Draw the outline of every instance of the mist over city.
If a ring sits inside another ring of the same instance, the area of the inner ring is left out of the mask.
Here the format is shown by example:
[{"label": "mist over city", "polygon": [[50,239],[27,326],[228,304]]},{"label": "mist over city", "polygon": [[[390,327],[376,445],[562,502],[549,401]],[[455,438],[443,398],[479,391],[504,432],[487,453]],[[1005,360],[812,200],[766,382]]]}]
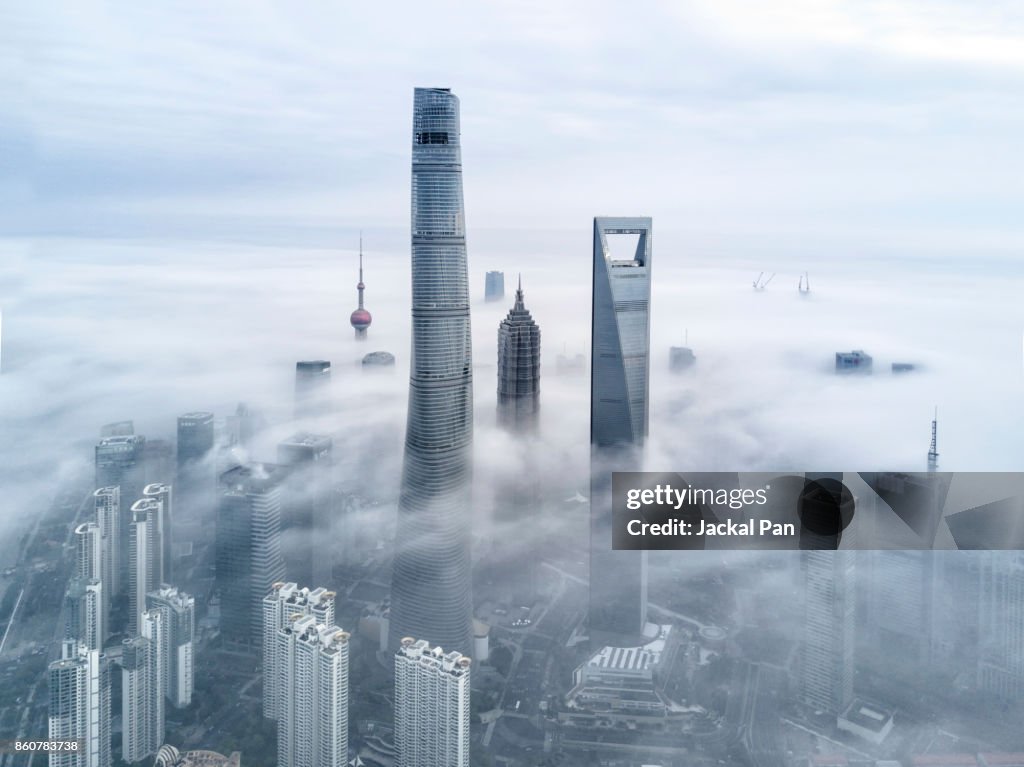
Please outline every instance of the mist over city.
[{"label": "mist over city", "polygon": [[[0,685],[0,765],[209,767],[464,766],[1013,767],[1024,764],[1024,559],[1013,548],[1020,539],[1024,367],[1020,198],[1024,15],[1012,4],[788,2],[779,7],[694,0],[621,8],[572,2],[382,7],[239,5],[18,8],[0,34],[15,77],[0,80],[0,144],[9,160],[0,181]],[[873,546],[802,542],[795,550],[610,551],[610,471],[764,473],[807,504],[872,514]]]}]

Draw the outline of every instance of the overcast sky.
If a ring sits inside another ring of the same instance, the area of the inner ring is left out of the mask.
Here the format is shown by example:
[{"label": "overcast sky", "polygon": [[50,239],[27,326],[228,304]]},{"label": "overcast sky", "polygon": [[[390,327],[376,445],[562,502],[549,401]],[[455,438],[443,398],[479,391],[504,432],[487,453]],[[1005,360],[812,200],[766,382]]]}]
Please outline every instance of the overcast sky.
[{"label": "overcast sky", "polygon": [[731,0],[612,3],[599,0],[521,0],[493,3],[228,2],[156,4],[76,1],[16,4],[0,27],[0,150],[3,155],[0,226],[17,233],[188,234],[214,230],[255,236],[276,226],[370,227],[407,225],[412,88],[450,85],[461,98],[468,224],[473,228],[575,228],[597,213],[652,214],[660,226],[742,245],[769,235],[777,245],[885,244],[893,247],[1012,253],[1024,244],[1019,207],[1023,175],[1024,7],[1015,2],[952,2],[948,0],[789,0],[783,3]]}]

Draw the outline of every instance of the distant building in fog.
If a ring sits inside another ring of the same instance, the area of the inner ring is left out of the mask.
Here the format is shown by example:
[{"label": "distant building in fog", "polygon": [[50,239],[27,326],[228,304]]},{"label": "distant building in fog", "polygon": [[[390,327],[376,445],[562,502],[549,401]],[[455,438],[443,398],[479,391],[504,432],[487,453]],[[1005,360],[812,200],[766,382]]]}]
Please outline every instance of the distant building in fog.
[{"label": "distant building in fog", "polygon": [[296,362],[295,397],[295,414],[297,418],[311,417],[324,413],[329,404],[331,363],[325,360],[314,360]]},{"label": "distant building in fog", "polygon": [[681,372],[690,369],[695,365],[696,359],[692,349],[685,347],[670,347],[669,364],[670,371],[675,372]]},{"label": "distant building in fog", "polygon": [[516,433],[528,433],[536,430],[539,416],[540,370],[540,353],[541,331],[526,308],[520,281],[513,307],[499,325],[498,334],[498,369],[497,373],[498,425]]},{"label": "distant building in fog", "polygon": [[213,413],[200,411],[183,414],[177,418],[177,433],[176,458],[179,475],[193,465],[203,462],[213,448],[215,435],[214,417]]},{"label": "distant building in fog", "polygon": [[395,363],[395,359],[394,355],[386,351],[377,351],[366,354],[362,359],[362,365],[366,368],[381,368],[394,367]]},{"label": "distant building in fog", "polygon": [[577,354],[571,357],[566,354],[558,354],[556,360],[556,366],[555,371],[557,376],[583,376],[587,371],[587,359],[585,355],[581,354]]},{"label": "distant building in fog", "polygon": [[284,562],[281,550],[281,483],[287,473],[283,468],[272,464],[250,463],[227,470],[220,477],[216,528],[215,583],[221,599],[220,633],[224,643],[244,651],[259,653],[262,645],[262,601],[276,582],[284,581]]},{"label": "distant building in fog", "polygon": [[277,449],[278,463],[290,470],[284,484],[282,502],[281,535],[286,578],[301,583],[330,583],[332,578],[331,565],[334,553],[331,533],[333,468],[332,455],[332,439],[328,436],[301,432],[279,443]]},{"label": "distant building in fog", "polygon": [[503,272],[497,271],[488,271],[485,277],[485,300],[489,302],[501,300],[504,296],[504,276]]},{"label": "distant building in fog", "polygon": [[457,652],[446,652],[440,647],[431,647],[426,641],[403,637],[395,657],[395,767],[422,767],[437,765],[449,767],[470,767],[470,659]]},{"label": "distant building in fog", "polygon": [[855,350],[850,352],[837,352],[835,355],[835,371],[838,373],[870,373],[872,370],[872,358],[861,350]]}]

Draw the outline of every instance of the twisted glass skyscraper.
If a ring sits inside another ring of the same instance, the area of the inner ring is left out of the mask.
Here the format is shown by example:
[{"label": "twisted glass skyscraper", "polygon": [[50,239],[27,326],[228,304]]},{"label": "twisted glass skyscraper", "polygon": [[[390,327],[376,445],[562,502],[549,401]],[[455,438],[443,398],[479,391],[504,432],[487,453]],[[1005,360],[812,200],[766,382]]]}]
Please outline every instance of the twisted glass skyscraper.
[{"label": "twisted glass skyscraper", "polygon": [[472,426],[472,362],[459,127],[459,102],[449,89],[417,88],[414,95],[412,166],[412,343],[408,417],[392,586],[389,644],[396,651],[403,637],[416,636],[434,645],[468,654],[471,647],[470,539],[470,490]]}]

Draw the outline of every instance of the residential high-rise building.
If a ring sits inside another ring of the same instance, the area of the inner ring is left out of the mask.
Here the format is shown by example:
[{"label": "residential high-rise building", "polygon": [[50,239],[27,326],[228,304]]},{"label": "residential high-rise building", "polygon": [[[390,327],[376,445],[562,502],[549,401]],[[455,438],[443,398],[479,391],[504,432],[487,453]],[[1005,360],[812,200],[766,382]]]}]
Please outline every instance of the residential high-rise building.
[{"label": "residential high-rise building", "polygon": [[122,759],[129,763],[137,762],[148,756],[155,754],[163,742],[165,731],[165,695],[163,684],[165,678],[166,644],[167,639],[163,616],[159,611],[146,611],[140,617],[139,634],[122,642]]},{"label": "residential high-rise building", "polygon": [[282,551],[287,579],[304,583],[331,583],[332,567],[335,541],[332,535],[331,517],[332,456],[332,441],[329,436],[304,433],[299,433],[277,444],[278,464],[288,468],[282,501]]},{"label": "residential high-rise building", "polygon": [[105,567],[104,562],[104,542],[101,527],[96,521],[81,523],[75,530],[76,548],[76,565],[66,598],[66,636],[77,640],[91,649],[101,650],[107,634],[107,623],[109,619],[109,599],[103,581]]},{"label": "residential high-rise building", "polygon": [[470,566],[470,488],[472,428],[472,360],[459,125],[459,99],[447,88],[416,88],[414,95],[412,164],[412,332],[410,387],[404,461],[397,522],[389,635],[390,646],[397,649],[397,638],[412,634],[451,649],[468,652],[472,644]]},{"label": "residential high-rise building", "polygon": [[333,767],[347,763],[348,708],[349,634],[337,626],[321,624],[311,614],[292,617],[277,633],[276,687],[280,704],[278,723],[278,767]]},{"label": "residential high-rise building", "polygon": [[498,340],[498,424],[516,433],[529,433],[536,430],[539,414],[540,374],[540,330],[530,313],[525,307],[521,281],[517,287],[515,304],[499,325]]},{"label": "residential high-rise building", "polygon": [[321,415],[328,410],[330,397],[330,385],[331,363],[325,360],[313,360],[296,362],[295,397],[295,418],[306,418]]},{"label": "residential high-rise building", "polygon": [[118,585],[114,593],[119,593],[127,589],[129,575],[127,553],[131,503],[142,496],[142,491],[146,483],[145,478],[146,467],[144,458],[145,438],[139,434],[103,437],[95,449],[95,484],[97,488],[119,486],[121,502],[120,507],[121,516],[118,522]]},{"label": "residential high-rise building", "polygon": [[1024,695],[1024,553],[1017,551],[990,551],[982,553],[980,567],[979,653],[977,679],[980,690],[1004,701],[1020,701]]},{"label": "residential high-rise building", "polygon": [[449,767],[470,767],[470,659],[455,651],[445,653],[441,647],[431,647],[426,641],[403,637],[395,657],[395,767],[433,767],[440,764]]},{"label": "residential high-rise building", "polygon": [[271,592],[263,599],[263,676],[264,716],[271,719],[278,719],[281,703],[278,687],[279,674],[276,665],[278,656],[277,649],[278,633],[298,616],[312,616],[317,624],[332,626],[335,621],[335,592],[322,588],[300,588],[295,582],[283,583],[274,583]]},{"label": "residential high-rise building", "polygon": [[350,317],[350,323],[354,329],[356,340],[365,340],[367,334],[367,330],[372,321],[372,316],[364,307],[364,295],[365,285],[363,279],[363,264],[362,237],[360,234],[359,265],[359,281],[357,285],[358,297],[358,305],[357,309],[353,311]]},{"label": "residential high-rise building", "polygon": [[173,587],[165,586],[146,595],[146,611],[161,613],[166,638],[165,643],[166,655],[163,661],[163,688],[166,699],[176,708],[185,708],[191,703],[194,686],[194,658],[195,604],[193,597]]},{"label": "residential high-rise building", "polygon": [[855,576],[855,552],[848,550],[807,549],[801,552],[804,589],[804,634],[801,691],[802,702],[814,710],[840,716],[853,701],[854,651],[856,611]]},{"label": "residential high-rise building", "polygon": [[50,740],[79,740],[82,747],[76,751],[50,751],[49,756],[49,767],[108,767],[112,764],[111,751],[111,735],[110,668],[107,659],[97,649],[89,649],[71,639],[61,644],[61,658],[48,666],[49,714],[48,736]]},{"label": "residential high-rise building", "polygon": [[485,276],[485,300],[489,302],[501,300],[504,296],[504,273],[499,271],[488,271]]},{"label": "residential high-rise building", "polygon": [[[120,593],[120,557],[121,551],[119,547],[121,514],[120,507],[120,489],[116,486],[98,488],[94,494],[94,505],[96,520],[101,532],[102,566],[101,580],[104,585],[105,596],[108,606],[111,600]],[[111,627],[106,626],[108,632]]]},{"label": "residential high-rise building", "polygon": [[281,551],[281,483],[285,473],[281,467],[272,464],[250,463],[244,466],[236,466],[220,476],[220,495],[217,514],[215,567],[216,584],[221,600],[220,632],[224,642],[236,649],[258,654],[262,648],[262,600],[272,590],[273,584],[284,581],[284,562]]},{"label": "residential high-rise building", "polygon": [[160,530],[161,502],[154,497],[138,499],[131,507],[132,516],[129,528],[129,540],[128,559],[129,563],[128,616],[128,634],[138,633],[140,615],[146,610],[146,594],[160,587],[161,583],[159,577],[161,549]]},{"label": "residential high-rise building", "polygon": [[65,638],[74,640],[91,650],[102,650],[105,638],[104,599],[101,581],[89,580],[76,576],[71,578],[65,598]]},{"label": "residential high-rise building", "polygon": [[[591,400],[591,500],[590,593],[589,625],[594,645],[619,644],[623,637],[640,635],[646,623],[647,589],[646,552],[612,550],[611,472],[641,470],[641,451],[649,429],[649,372],[652,223],[650,218],[594,218],[593,245]],[[610,250],[609,235],[636,237],[635,251],[625,259]]]},{"label": "residential high-rise building", "polygon": [[157,520],[157,533],[159,546],[155,551],[157,558],[154,571],[157,583],[160,584],[171,580],[173,542],[172,538],[173,520],[172,485],[164,483],[150,483],[143,489],[143,497],[157,500],[160,504],[160,511]]}]

